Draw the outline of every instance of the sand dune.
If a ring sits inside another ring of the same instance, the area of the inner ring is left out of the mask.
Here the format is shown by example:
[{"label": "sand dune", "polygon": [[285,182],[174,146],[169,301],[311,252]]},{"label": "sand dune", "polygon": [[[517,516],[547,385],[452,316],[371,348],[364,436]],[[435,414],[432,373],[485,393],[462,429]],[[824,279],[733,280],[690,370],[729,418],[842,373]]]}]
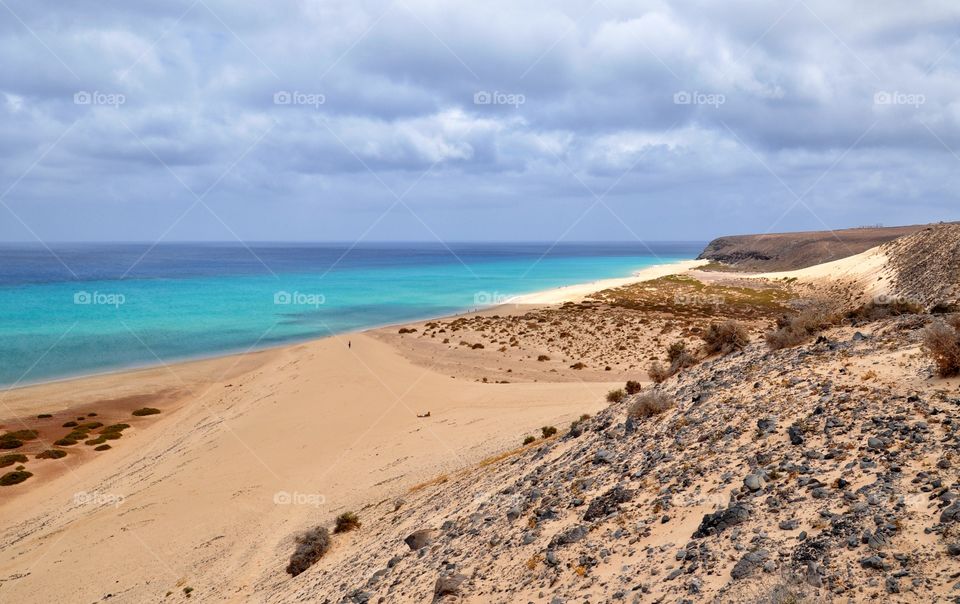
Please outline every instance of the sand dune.
[{"label": "sand dune", "polygon": [[[252,365],[211,383],[143,429],[129,429],[115,449],[44,480],[36,477],[4,494],[0,599],[9,601],[96,601],[108,596],[124,602],[157,601],[190,586],[201,600],[247,601],[255,584],[282,576],[291,533],[347,509],[361,510],[373,492],[382,498],[402,493],[410,486],[513,445],[545,423],[558,423],[598,409],[610,384],[478,384],[455,379],[405,361],[393,348],[366,335],[352,334],[350,350],[342,337],[266,352]],[[138,376],[122,375],[93,377],[76,390],[84,397],[136,390]],[[69,382],[16,391],[12,397],[19,410],[35,413],[42,407],[36,393],[70,389]],[[139,375],[139,386],[165,384],[162,371],[151,370]],[[198,367],[189,363],[169,369],[190,379]],[[30,467],[61,464],[60,460],[30,461]]]}]

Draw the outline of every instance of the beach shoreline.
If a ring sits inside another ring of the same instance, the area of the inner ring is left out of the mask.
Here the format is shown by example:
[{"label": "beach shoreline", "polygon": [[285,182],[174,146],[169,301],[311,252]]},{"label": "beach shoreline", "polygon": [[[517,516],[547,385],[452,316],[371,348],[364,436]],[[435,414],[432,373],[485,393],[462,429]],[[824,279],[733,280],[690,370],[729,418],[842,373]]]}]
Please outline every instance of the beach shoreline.
[{"label": "beach shoreline", "polygon": [[7,394],[30,388],[75,382],[89,379],[133,375],[165,368],[174,370],[185,365],[209,362],[224,359],[233,359],[291,348],[326,339],[376,332],[381,330],[434,320],[450,319],[490,311],[499,307],[522,305],[550,305],[579,301],[591,294],[607,289],[619,287],[689,270],[707,263],[703,260],[680,260],[652,265],[636,270],[628,277],[620,277],[584,282],[512,296],[499,303],[465,310],[460,312],[426,316],[398,322],[389,322],[322,336],[313,336],[260,347],[178,358],[167,362],[162,361],[125,366],[87,373],[80,373],[33,381],[19,381],[9,385],[0,386],[0,400]]}]

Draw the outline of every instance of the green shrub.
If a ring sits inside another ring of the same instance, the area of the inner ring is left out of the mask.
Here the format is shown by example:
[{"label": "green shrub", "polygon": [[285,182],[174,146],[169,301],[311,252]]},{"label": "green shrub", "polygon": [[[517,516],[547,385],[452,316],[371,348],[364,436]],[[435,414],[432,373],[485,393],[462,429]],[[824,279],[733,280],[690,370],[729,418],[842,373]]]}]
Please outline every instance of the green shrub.
[{"label": "green shrub", "polygon": [[12,486],[23,482],[34,475],[26,470],[16,470],[0,476],[0,486]]},{"label": "green shrub", "polygon": [[0,436],[0,440],[12,440],[29,441],[37,438],[39,434],[36,430],[16,430],[18,431],[8,432]]},{"label": "green shrub", "polygon": [[78,422],[76,421],[69,421],[62,424],[62,427],[72,428],[78,426]]},{"label": "green shrub", "polygon": [[147,416],[151,415],[160,414],[161,412],[159,409],[146,407],[135,410],[132,413],[133,416]]},{"label": "green shrub", "polygon": [[94,448],[94,451],[103,451],[111,449],[111,445],[107,444],[103,444]]},{"label": "green shrub", "polygon": [[21,454],[5,454],[0,456],[0,468],[5,467],[12,465],[16,463],[25,463],[29,460],[25,455]]},{"label": "green shrub", "polygon": [[68,454],[64,451],[57,449],[48,449],[36,455],[36,459],[59,459],[64,457]]},{"label": "green shrub", "polygon": [[52,443],[57,446],[71,446],[77,444],[78,441],[76,440],[66,438],[62,438]]},{"label": "green shrub", "polygon": [[352,531],[360,528],[361,523],[357,515],[352,512],[344,512],[337,517],[335,523],[334,533],[343,533]]},{"label": "green shrub", "polygon": [[22,441],[14,439],[0,439],[0,449],[13,449],[21,447],[24,443]]}]

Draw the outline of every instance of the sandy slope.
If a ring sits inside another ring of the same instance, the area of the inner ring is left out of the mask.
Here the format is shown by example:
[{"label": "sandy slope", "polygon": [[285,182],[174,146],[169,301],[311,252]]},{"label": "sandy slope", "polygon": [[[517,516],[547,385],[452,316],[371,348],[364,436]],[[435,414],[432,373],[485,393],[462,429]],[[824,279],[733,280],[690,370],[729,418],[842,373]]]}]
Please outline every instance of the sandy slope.
[{"label": "sandy slope", "polygon": [[[135,424],[113,450],[40,481],[36,476],[0,500],[3,520],[0,565],[0,600],[23,602],[93,602],[112,594],[112,601],[133,602],[183,599],[182,587],[192,587],[195,600],[249,601],[254,584],[284,575],[274,561],[288,555],[290,535],[346,509],[361,509],[375,492],[382,500],[449,469],[470,464],[518,442],[524,433],[598,409],[610,384],[478,384],[455,379],[410,363],[387,344],[355,333],[349,350],[345,339],[332,338],[262,354],[255,362],[203,387],[149,424]],[[96,377],[75,390],[81,398],[137,389],[130,374]],[[32,413],[47,410],[48,400],[35,394],[70,389],[69,382],[15,391],[10,402]],[[197,379],[195,364],[171,367],[188,382]],[[163,386],[158,370],[143,372],[141,385]],[[29,461],[29,470],[63,463],[57,460]],[[430,418],[415,417],[429,411]]]}]

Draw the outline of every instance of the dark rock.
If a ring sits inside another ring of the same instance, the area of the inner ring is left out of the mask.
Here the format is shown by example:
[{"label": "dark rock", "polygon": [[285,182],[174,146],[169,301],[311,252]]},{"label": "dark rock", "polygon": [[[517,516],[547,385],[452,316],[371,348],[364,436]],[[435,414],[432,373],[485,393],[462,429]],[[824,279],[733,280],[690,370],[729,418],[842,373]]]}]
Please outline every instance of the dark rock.
[{"label": "dark rock", "polygon": [[757,423],[758,429],[763,433],[769,433],[775,430],[777,422],[776,417],[766,417],[758,420]]},{"label": "dark rock", "polygon": [[760,549],[746,554],[736,563],[731,571],[731,577],[735,580],[739,580],[747,577],[753,574],[756,570],[762,566],[769,556],[768,551]]},{"label": "dark rock", "polygon": [[424,529],[416,531],[404,539],[404,542],[414,551],[418,550],[431,544],[435,538],[436,534],[436,531],[432,529]]},{"label": "dark rock", "polygon": [[750,508],[740,502],[725,509],[704,516],[697,530],[693,535],[693,538],[701,538],[720,533],[727,528],[738,525],[748,520],[751,514]]},{"label": "dark rock", "polygon": [[593,500],[589,505],[584,517],[584,521],[591,521],[605,517],[620,510],[620,505],[630,500],[634,495],[632,491],[618,485],[609,491]]},{"label": "dark rock", "polygon": [[801,445],[805,442],[801,432],[799,428],[795,426],[790,426],[788,429],[788,434],[791,444],[797,446]]},{"label": "dark rock", "polygon": [[583,539],[588,534],[588,529],[582,525],[577,525],[554,536],[551,540],[549,546],[550,548],[575,543]]},{"label": "dark rock", "polygon": [[939,521],[941,523],[955,522],[960,521],[960,500],[955,500],[950,506],[944,509],[941,513]]}]

